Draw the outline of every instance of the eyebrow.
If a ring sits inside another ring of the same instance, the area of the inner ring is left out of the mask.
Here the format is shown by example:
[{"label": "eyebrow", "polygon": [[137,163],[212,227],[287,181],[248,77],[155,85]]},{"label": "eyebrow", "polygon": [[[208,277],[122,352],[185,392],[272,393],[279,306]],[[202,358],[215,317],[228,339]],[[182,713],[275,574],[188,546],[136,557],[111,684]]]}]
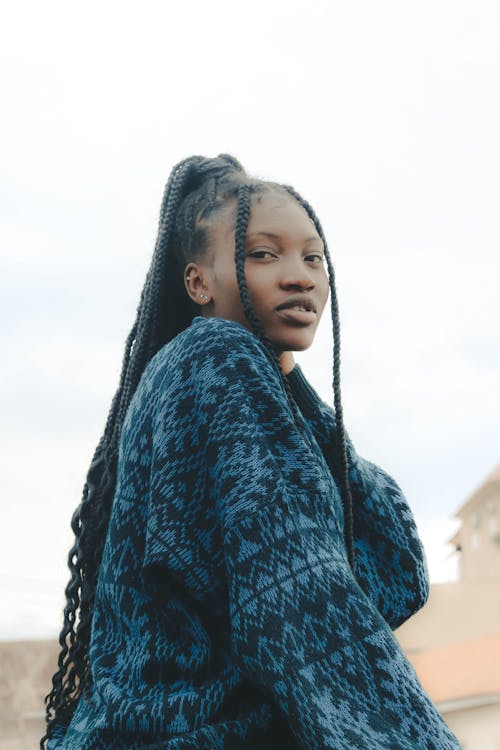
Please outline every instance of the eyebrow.
[{"label": "eyebrow", "polygon": [[[282,237],[279,235],[274,233],[262,231],[263,232],[258,232],[250,233],[247,237],[260,236],[265,236],[274,239],[279,239]],[[322,242],[321,238],[318,235],[310,237],[304,239],[304,241],[308,242],[313,241],[317,241]]]}]

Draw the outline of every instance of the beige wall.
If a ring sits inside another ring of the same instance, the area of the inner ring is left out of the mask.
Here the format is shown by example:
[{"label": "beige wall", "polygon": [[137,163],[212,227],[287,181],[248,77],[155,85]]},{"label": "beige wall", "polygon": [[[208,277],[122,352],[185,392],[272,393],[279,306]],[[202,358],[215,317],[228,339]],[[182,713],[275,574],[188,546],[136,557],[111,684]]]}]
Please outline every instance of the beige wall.
[{"label": "beige wall", "polygon": [[445,721],[461,743],[463,750],[500,750],[500,696],[498,696],[495,703],[489,705],[473,706],[454,711],[446,711],[440,710]]},{"label": "beige wall", "polygon": [[36,750],[40,739],[45,730],[43,699],[51,687],[51,680],[56,668],[59,648],[55,641],[28,641],[26,642],[0,642],[0,750]]},{"label": "beige wall", "polygon": [[437,583],[431,585],[429,599],[422,609],[396,630],[395,634],[404,650],[408,653],[436,648],[468,640],[492,635],[500,631],[500,574],[496,581],[476,582],[457,582]]},{"label": "beige wall", "polygon": [[33,715],[19,715],[12,719],[7,719],[3,716],[0,720],[0,750],[37,750],[39,747],[39,741],[45,730],[45,723],[43,717],[43,713],[40,711]]}]

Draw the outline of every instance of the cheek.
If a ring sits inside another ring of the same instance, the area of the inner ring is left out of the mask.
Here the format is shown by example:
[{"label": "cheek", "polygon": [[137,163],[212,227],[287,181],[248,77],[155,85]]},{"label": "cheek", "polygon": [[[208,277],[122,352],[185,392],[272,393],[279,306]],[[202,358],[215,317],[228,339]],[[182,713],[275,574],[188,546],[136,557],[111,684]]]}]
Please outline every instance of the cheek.
[{"label": "cheek", "polygon": [[277,296],[277,288],[278,282],[269,266],[267,269],[263,264],[260,266],[254,266],[250,269],[245,268],[248,288],[255,307],[258,308],[267,309],[269,305]]},{"label": "cheek", "polygon": [[248,286],[252,293],[259,294],[266,286],[270,286],[272,283],[272,275],[269,270],[264,264],[259,265],[257,264],[247,264],[245,267],[245,274]]},{"label": "cheek", "polygon": [[229,292],[233,291],[238,288],[236,272],[236,267],[234,263],[228,263],[216,270],[216,282],[218,287]]},{"label": "cheek", "polygon": [[323,277],[322,275],[321,286],[321,297],[322,303],[324,308],[328,300],[329,295],[330,291],[329,280],[326,269]]}]

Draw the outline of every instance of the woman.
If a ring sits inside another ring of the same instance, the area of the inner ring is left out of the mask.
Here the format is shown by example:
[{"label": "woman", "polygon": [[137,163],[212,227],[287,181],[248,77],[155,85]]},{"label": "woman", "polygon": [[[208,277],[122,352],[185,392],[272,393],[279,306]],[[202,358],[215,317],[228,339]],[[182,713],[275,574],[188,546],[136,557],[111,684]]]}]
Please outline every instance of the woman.
[{"label": "woman", "polygon": [[[429,592],[425,558],[410,509],[397,483],[381,469],[358,455],[343,427],[339,371],[339,324],[333,270],[321,226],[310,206],[290,187],[249,177],[235,158],[221,153],[218,158],[190,157],[174,166],[162,202],[156,246],[133,327],[127,340],[120,383],[84,486],[83,499],[71,522],[77,540],[69,555],[70,572],[58,669],[47,701],[48,732],[41,742],[51,750],[250,748],[452,750],[460,746],[423,690],[391,631],[424,605]],[[311,345],[330,292],[334,334],[334,410],[319,398],[292,357]]]}]

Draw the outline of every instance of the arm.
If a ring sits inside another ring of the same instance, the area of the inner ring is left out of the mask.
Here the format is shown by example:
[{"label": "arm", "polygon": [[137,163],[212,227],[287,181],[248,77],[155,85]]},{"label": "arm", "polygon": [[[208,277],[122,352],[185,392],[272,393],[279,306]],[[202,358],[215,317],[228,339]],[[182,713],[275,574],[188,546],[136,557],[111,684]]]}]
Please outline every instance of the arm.
[{"label": "arm", "polygon": [[210,496],[214,502],[223,545],[228,587],[232,653],[236,663],[248,679],[278,704],[300,745],[308,750],[349,750],[354,747],[367,750],[412,750],[433,745],[441,750],[458,750],[458,743],[423,690],[411,665],[406,659],[388,625],[359,584],[348,565],[342,535],[334,532],[312,503],[319,495],[313,485],[308,493],[296,491],[283,467],[286,460],[305,465],[311,459],[289,412],[281,382],[255,337],[232,324],[214,328],[210,347],[193,366],[197,373],[196,388],[200,425],[207,442],[206,462]]},{"label": "arm", "polygon": [[[394,630],[425,604],[429,594],[429,580],[425,553],[420,540],[412,512],[400,487],[394,479],[382,468],[358,455],[346,431],[346,437],[350,484],[353,501],[354,537],[356,558],[355,574],[359,584],[390,626]],[[331,471],[340,486],[334,457],[334,447],[337,440],[335,414],[334,410],[322,400],[306,379],[300,367],[296,366],[290,374],[289,379],[293,391],[311,426]]]}]

